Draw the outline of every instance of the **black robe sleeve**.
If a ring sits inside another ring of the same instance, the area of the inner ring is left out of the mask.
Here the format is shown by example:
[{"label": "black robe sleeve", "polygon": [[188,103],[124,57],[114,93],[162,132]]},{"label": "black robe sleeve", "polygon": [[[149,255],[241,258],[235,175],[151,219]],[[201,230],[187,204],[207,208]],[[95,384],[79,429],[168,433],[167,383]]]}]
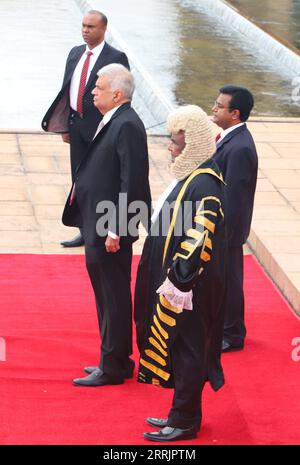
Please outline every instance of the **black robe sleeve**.
[{"label": "black robe sleeve", "polygon": [[[181,241],[175,251],[173,258],[173,262],[168,272],[168,277],[175,287],[184,292],[190,291],[201,279],[209,263],[214,252],[214,235],[219,223],[223,221],[224,216],[220,199],[213,195],[208,195],[202,197],[196,188],[191,199],[193,207],[191,212],[192,220],[188,228],[183,224],[184,233]],[[186,213],[183,217],[183,222],[188,222]],[[195,197],[201,198],[201,202],[196,200]]]}]

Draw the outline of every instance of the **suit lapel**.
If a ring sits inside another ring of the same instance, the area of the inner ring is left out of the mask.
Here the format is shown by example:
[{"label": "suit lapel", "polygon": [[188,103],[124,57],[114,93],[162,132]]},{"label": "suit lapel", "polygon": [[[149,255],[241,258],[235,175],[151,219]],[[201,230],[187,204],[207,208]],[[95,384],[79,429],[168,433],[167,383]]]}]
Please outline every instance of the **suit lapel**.
[{"label": "suit lapel", "polygon": [[111,124],[114,119],[118,117],[121,113],[127,109],[131,108],[131,106],[130,102],[127,102],[120,106],[113,115],[109,121],[101,130],[97,135],[91,142],[85,157],[83,159],[78,166],[76,170],[76,174],[80,170],[81,166],[85,163],[89,156],[91,152],[93,147],[103,136],[107,131]]},{"label": "suit lapel", "polygon": [[241,132],[245,131],[247,128],[246,124],[243,124],[245,125],[239,127],[236,129],[232,131],[223,138],[225,139],[223,139],[217,143],[217,149],[218,151],[221,147],[235,136]]},{"label": "suit lapel", "polygon": [[117,118],[122,112],[131,107],[130,102],[127,102],[120,106],[112,116],[108,123],[106,124],[92,141],[89,147],[89,152],[92,145],[98,141],[103,136],[110,126],[113,120]]},{"label": "suit lapel", "polygon": [[87,46],[83,45],[79,47],[75,55],[69,60],[68,65],[68,77],[67,81],[69,81],[70,80],[79,61],[86,49],[86,47]]},{"label": "suit lapel", "polygon": [[90,75],[85,88],[85,94],[89,88],[94,85],[96,76],[97,76],[97,72],[104,66],[106,62],[106,58],[109,52],[109,48],[107,44],[105,43],[103,48],[94,66],[91,71]]}]

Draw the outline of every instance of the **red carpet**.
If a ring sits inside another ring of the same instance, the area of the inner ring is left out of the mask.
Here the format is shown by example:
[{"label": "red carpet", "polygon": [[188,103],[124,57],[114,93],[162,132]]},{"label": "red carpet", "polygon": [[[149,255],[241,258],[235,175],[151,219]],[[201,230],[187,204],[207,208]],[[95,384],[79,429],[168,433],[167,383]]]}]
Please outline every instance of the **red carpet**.
[{"label": "red carpet", "polygon": [[[83,376],[82,366],[97,364],[99,343],[94,303],[82,256],[0,255],[1,289],[0,316],[0,337],[6,341],[6,362],[0,360],[0,444],[150,444],[142,439],[142,431],[152,430],[144,422],[146,415],[158,416],[167,414],[173,391],[138,384],[134,378],[119,386],[92,388],[75,387],[70,383],[73,377]],[[245,256],[246,317],[248,330],[247,344],[244,351],[226,354],[222,357],[227,385],[216,394],[206,386],[203,401],[204,418],[201,432],[196,440],[181,442],[186,445],[203,444],[300,444],[300,405],[299,401],[300,363],[292,360],[292,340],[300,335],[299,322],[252,256]],[[135,274],[138,257],[132,266]]]}]

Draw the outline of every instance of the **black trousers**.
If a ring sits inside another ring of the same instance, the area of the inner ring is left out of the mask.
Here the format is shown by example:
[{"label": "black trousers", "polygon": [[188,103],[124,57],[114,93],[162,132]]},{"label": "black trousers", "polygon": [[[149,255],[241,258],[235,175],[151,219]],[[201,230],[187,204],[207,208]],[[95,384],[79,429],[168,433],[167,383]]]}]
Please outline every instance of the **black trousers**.
[{"label": "black trousers", "polygon": [[77,112],[71,110],[70,115],[69,124],[70,146],[70,161],[71,165],[72,183],[75,178],[76,169],[84,157],[87,152],[89,145],[91,141],[91,136],[90,134],[87,136],[84,131],[83,123],[82,119]]},{"label": "black trousers", "polygon": [[227,277],[226,282],[226,289],[224,303],[224,340],[233,345],[243,345],[246,333],[246,330],[244,320],[244,302],[243,279],[243,249],[242,245],[237,247],[229,247],[228,252]]},{"label": "black trousers", "polygon": [[94,292],[96,303],[100,334],[101,336],[100,359],[99,368],[105,373],[113,377],[122,377],[128,365],[129,357],[132,353],[132,304],[130,283],[131,281],[132,245],[121,246],[121,248],[117,253],[107,253],[104,248],[85,246],[86,261],[86,265]]},{"label": "black trousers", "polygon": [[206,332],[206,325],[201,324],[202,315],[198,308],[191,311],[185,310],[184,320],[181,324],[180,331],[177,335],[170,352],[174,382],[174,394],[171,409],[168,416],[168,425],[173,427],[184,428],[195,426],[200,429],[202,417],[202,393],[204,385],[207,379],[207,359],[209,352],[206,347],[209,340],[209,336]]}]

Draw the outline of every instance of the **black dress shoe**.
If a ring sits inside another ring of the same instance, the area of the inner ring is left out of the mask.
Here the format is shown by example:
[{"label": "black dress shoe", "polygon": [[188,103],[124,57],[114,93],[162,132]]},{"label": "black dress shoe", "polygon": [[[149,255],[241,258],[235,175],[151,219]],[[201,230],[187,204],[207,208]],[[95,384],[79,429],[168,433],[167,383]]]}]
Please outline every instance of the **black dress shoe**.
[{"label": "black dress shoe", "polygon": [[125,379],[121,378],[115,378],[108,375],[104,373],[98,368],[95,370],[89,375],[83,378],[75,378],[73,381],[74,384],[80,386],[92,387],[108,385],[112,385],[123,384]]},{"label": "black dress shoe", "polygon": [[84,372],[87,372],[85,373],[90,374],[94,372],[95,370],[99,368],[100,367],[92,366],[86,366],[88,367],[84,367]]},{"label": "black dress shoe", "polygon": [[[134,370],[135,366],[135,362],[134,361],[130,359],[127,367],[124,373],[124,378],[127,379],[133,378]],[[92,373],[97,369],[100,367],[92,366],[87,366],[89,367],[85,367],[84,370],[87,374],[91,374]]]},{"label": "black dress shoe", "polygon": [[168,418],[163,418],[165,419],[159,418],[147,417],[146,419],[146,423],[150,425],[155,427],[162,428],[166,426],[167,426]]},{"label": "black dress shoe", "polygon": [[76,237],[69,241],[62,241],[61,244],[62,246],[67,247],[78,247],[84,245],[84,239],[81,233],[76,236]]},{"label": "black dress shoe", "polygon": [[244,344],[235,345],[231,344],[228,342],[224,340],[222,342],[222,352],[229,352],[243,350],[244,346]]},{"label": "black dress shoe", "polygon": [[176,428],[167,426],[156,432],[148,432],[144,433],[144,438],[153,441],[163,442],[176,441],[186,439],[192,439],[196,437],[199,429],[194,426],[186,429]]}]

